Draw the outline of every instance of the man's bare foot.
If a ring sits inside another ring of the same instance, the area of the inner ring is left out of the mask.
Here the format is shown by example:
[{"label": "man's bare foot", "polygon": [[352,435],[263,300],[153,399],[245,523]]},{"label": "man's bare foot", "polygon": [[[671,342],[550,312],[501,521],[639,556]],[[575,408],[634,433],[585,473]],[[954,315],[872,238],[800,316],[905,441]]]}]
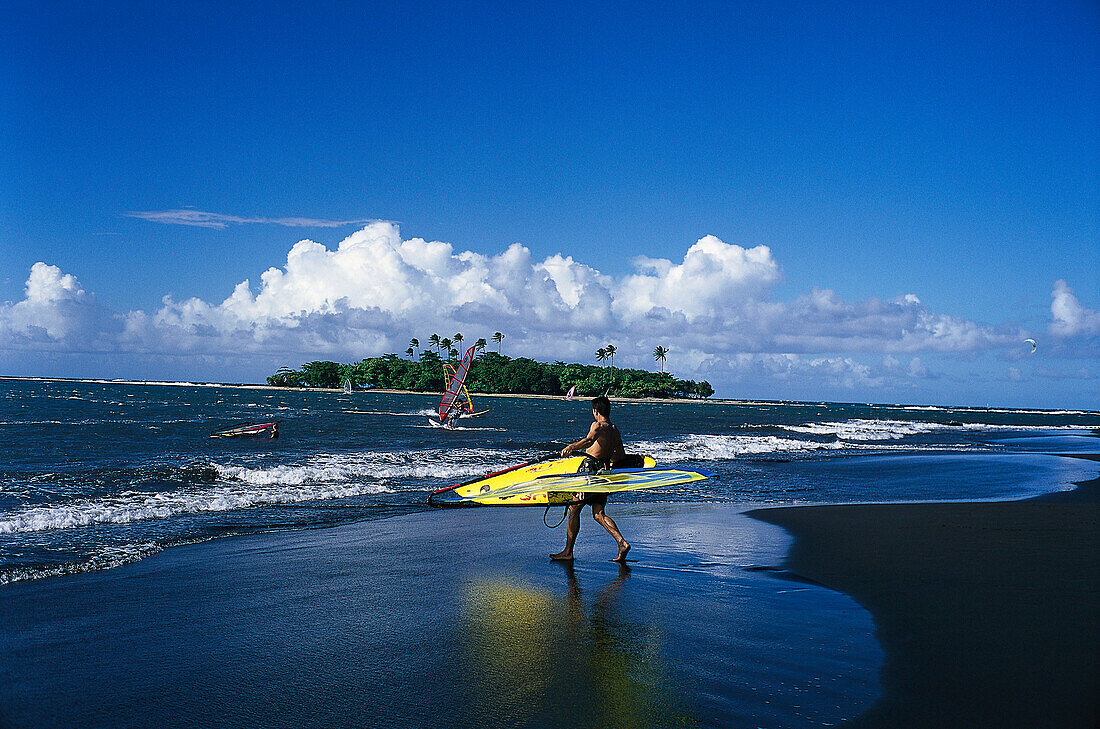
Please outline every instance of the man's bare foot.
[{"label": "man's bare foot", "polygon": [[551,560],[562,561],[573,561],[574,557],[571,551],[563,551],[556,554],[551,554],[550,557]]},{"label": "man's bare foot", "polygon": [[619,552],[617,557],[612,560],[618,562],[625,563],[627,554],[632,546],[624,540],[620,543],[620,546]]}]

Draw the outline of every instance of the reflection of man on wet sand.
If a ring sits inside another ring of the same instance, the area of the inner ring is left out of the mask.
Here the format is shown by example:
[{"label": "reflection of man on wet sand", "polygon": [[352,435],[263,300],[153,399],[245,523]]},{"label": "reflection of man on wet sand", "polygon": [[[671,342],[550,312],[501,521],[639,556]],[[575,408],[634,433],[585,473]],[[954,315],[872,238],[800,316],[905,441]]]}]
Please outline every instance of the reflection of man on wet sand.
[{"label": "reflection of man on wet sand", "polygon": [[[610,419],[610,401],[604,395],[592,399],[592,412],[594,420],[586,437],[563,448],[561,452],[562,457],[566,457],[577,451],[583,451],[588,457],[584,464],[590,472],[613,468],[615,464],[626,456],[619,431]],[[550,557],[555,560],[572,560],[574,544],[580,528],[580,513],[586,503],[591,505],[593,518],[602,525],[617,542],[619,549],[618,554],[614,561],[623,562],[631,546],[622,536],[612,518],[605,513],[606,494],[593,494],[586,497],[584,493],[576,493],[573,499],[578,502],[568,508],[565,550]]]}]

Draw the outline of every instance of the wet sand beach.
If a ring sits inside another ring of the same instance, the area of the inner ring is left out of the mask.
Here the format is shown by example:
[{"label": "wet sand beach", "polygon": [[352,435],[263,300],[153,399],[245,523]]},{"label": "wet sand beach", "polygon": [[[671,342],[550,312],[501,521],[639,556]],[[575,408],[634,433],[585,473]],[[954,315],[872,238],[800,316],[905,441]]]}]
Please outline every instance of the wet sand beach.
[{"label": "wet sand beach", "polygon": [[849,595],[872,613],[886,658],[882,674],[884,697],[868,713],[847,725],[853,727],[1096,727],[1100,718],[1100,478],[1079,485],[1078,489],[1020,501],[1002,502],[819,506],[754,510],[750,515],[784,527],[796,538],[786,566],[795,573]]},{"label": "wet sand beach", "polygon": [[252,535],[174,548],[131,565],[104,571],[11,584],[0,590],[0,727],[142,727],[245,726],[288,727],[546,727],[821,726],[857,716],[878,698],[876,675],[882,659],[868,614],[841,593],[785,579],[765,566],[778,563],[790,541],[781,529],[741,515],[738,507],[683,503],[615,505],[614,515],[636,544],[627,568],[609,562],[616,546],[588,516],[581,530],[575,566],[549,561],[548,553],[561,548],[562,531],[543,528],[540,509],[466,509],[425,512],[325,529]]}]

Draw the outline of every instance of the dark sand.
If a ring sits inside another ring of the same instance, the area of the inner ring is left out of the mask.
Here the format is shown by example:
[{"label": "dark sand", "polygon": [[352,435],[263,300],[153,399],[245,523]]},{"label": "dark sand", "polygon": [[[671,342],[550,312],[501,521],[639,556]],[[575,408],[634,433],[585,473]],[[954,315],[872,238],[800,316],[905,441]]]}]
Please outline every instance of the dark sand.
[{"label": "dark sand", "polygon": [[750,515],[786,528],[796,539],[786,565],[792,572],[848,594],[872,613],[886,658],[882,673],[884,696],[871,710],[846,726],[856,727],[1097,727],[1100,720],[1099,626],[1100,618],[1100,479],[1081,483],[1078,489],[1021,501],[1001,502],[818,506],[754,510]]}]

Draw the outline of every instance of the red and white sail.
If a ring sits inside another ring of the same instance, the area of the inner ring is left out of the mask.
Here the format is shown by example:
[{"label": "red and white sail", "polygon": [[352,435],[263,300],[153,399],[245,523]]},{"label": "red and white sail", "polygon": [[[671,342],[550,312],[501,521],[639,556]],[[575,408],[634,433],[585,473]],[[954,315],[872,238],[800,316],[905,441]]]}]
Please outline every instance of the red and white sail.
[{"label": "red and white sail", "polygon": [[452,417],[457,417],[462,408],[462,400],[461,396],[464,391],[464,383],[474,356],[475,347],[471,346],[466,352],[456,368],[439,403],[438,410],[440,422],[447,423]]}]

